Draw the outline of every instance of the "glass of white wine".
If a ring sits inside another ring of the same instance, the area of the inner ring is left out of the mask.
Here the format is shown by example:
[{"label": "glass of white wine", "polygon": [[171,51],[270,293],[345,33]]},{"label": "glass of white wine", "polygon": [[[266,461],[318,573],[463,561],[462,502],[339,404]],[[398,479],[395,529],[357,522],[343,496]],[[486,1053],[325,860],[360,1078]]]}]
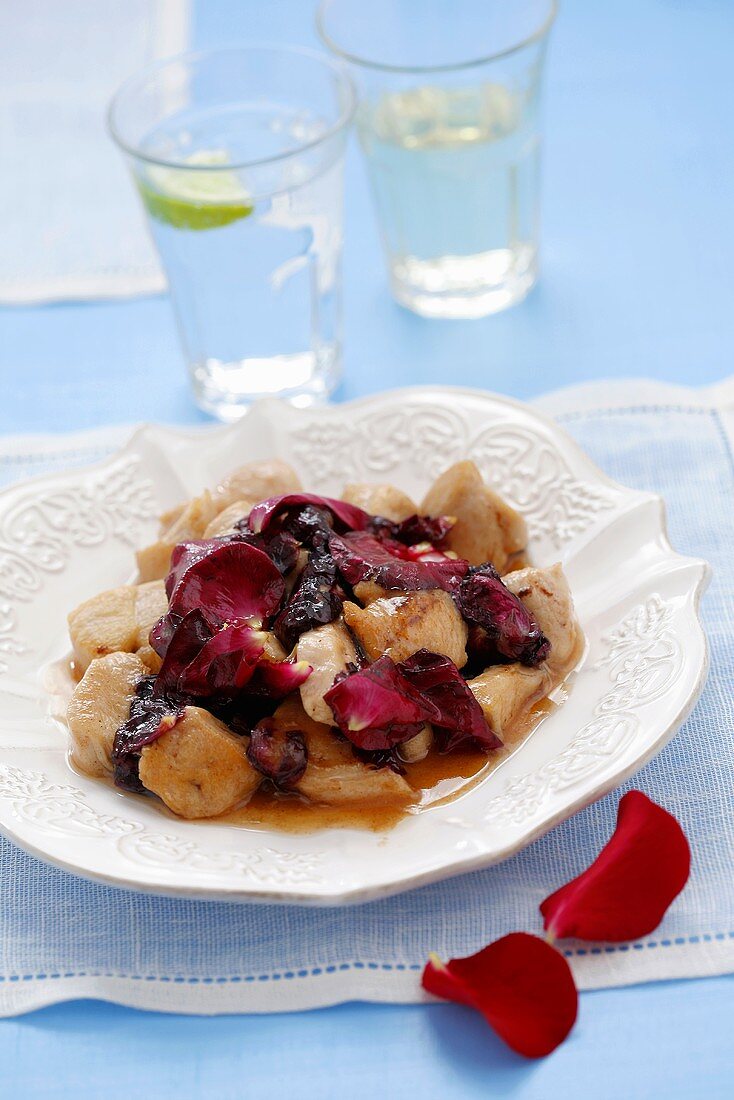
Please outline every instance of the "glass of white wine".
[{"label": "glass of white wine", "polygon": [[539,113],[543,66],[548,35],[556,14],[556,0],[322,0],[316,20],[323,43],[348,63],[358,88],[357,127],[372,187],[395,300],[415,312],[428,317],[461,318],[481,317],[501,310],[523,299],[538,278],[540,156],[541,136]]}]

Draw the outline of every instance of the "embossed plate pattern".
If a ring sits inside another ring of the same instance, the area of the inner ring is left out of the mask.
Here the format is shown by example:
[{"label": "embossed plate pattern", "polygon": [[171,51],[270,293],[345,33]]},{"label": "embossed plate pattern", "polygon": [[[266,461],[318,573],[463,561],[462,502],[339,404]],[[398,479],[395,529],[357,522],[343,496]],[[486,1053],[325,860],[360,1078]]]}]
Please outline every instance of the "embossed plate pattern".
[{"label": "embossed plate pattern", "polygon": [[[675,554],[667,540],[662,502],[656,496],[623,488],[607,479],[556,425],[518,403],[479,392],[436,387],[408,389],[314,412],[264,401],[233,427],[191,431],[147,427],[138,432],[124,449],[97,467],[41,478],[0,493],[0,829],[40,858],[87,877],[145,891],[216,898],[334,904],[367,900],[499,861],[629,776],[665,744],[693,705],[705,678],[708,650],[698,617],[698,601],[709,574],[706,563]],[[488,480],[527,516],[533,559],[542,566],[560,560],[568,574],[589,646],[566,701],[519,750],[476,787],[451,803],[408,817],[385,836],[354,830],[326,830],[303,836],[176,820],[153,801],[135,798],[73,772],[66,760],[66,730],[49,715],[48,668],[68,650],[65,613],[83,598],[131,578],[132,550],[154,536],[157,513],[213,482],[241,462],[276,455],[295,463],[307,488],[336,495],[346,480],[390,480],[419,497],[433,477],[455,460],[471,456]]]}]

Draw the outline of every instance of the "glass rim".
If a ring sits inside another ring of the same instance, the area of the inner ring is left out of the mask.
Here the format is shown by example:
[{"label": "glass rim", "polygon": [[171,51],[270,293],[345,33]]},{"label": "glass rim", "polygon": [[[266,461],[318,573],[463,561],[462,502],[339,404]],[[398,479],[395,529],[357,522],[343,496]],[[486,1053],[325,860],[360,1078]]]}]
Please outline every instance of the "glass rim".
[{"label": "glass rim", "polygon": [[[115,91],[109,103],[106,114],[107,130],[119,148],[129,155],[148,164],[166,168],[181,169],[193,172],[206,172],[229,171],[256,167],[287,160],[319,146],[350,125],[358,103],[354,83],[342,64],[321,51],[305,47],[268,42],[254,42],[240,45],[208,48],[183,52],[163,58],[146,66],[126,79]],[[175,63],[190,63],[217,56],[266,52],[297,55],[313,60],[332,72],[347,94],[347,102],[336,120],[319,136],[280,153],[219,165],[189,164],[176,159],[149,154],[123,138],[114,117],[124,96],[147,78]]]},{"label": "glass rim", "polygon": [[336,0],[319,0],[315,18],[316,30],[323,44],[340,58],[359,67],[386,72],[409,74],[435,73],[457,71],[473,68],[508,57],[545,38],[550,30],[558,13],[559,0],[548,0],[548,10],[545,17],[535,30],[523,37],[520,41],[495,52],[461,61],[436,64],[410,65],[399,65],[370,59],[351,52],[341,47],[331,36],[326,29],[326,13]]}]

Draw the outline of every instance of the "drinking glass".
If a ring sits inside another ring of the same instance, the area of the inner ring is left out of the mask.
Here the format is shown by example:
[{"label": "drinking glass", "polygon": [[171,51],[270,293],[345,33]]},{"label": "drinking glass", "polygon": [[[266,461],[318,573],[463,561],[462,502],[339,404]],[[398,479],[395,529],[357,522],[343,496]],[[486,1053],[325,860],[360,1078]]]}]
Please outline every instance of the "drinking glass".
[{"label": "drinking glass", "polygon": [[341,367],[340,320],[343,166],[346,133],[356,103],[353,88],[341,65],[308,49],[255,46],[187,54],[152,66],[124,84],[110,104],[109,129],[129,162],[166,275],[196,399],[202,408],[225,420],[237,419],[253,399],[269,394],[284,397],[301,406],[323,400],[336,385]]},{"label": "drinking glass", "polygon": [[480,317],[503,309],[522,299],[536,282],[538,266],[539,176],[541,135],[539,114],[542,73],[548,34],[555,16],[555,0],[322,0],[316,22],[324,44],[348,63],[358,89],[357,129],[367,163],[394,296],[401,304],[424,316],[454,318]]}]

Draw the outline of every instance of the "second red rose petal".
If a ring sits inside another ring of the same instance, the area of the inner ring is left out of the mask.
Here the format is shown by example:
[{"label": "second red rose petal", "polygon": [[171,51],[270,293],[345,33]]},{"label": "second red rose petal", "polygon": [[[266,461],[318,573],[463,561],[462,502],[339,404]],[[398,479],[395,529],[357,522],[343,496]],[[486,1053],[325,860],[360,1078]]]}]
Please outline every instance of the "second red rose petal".
[{"label": "second red rose petal", "polygon": [[556,938],[577,938],[590,941],[620,942],[634,940],[650,933],[658,926],[670,904],[687,883],[690,867],[690,849],[682,828],[670,813],[639,791],[630,791],[620,801],[615,832],[594,862],[576,878],[545,899],[540,907],[546,929]]},{"label": "second red rose petal", "polygon": [[444,963],[434,956],[423,971],[422,984],[427,991],[441,998],[470,1006],[481,1013],[496,1033],[515,1051],[529,1058],[541,1057],[550,1053],[566,1038],[577,1018],[578,995],[572,974],[565,958],[545,941],[527,933],[512,933],[496,941],[473,955]]}]

